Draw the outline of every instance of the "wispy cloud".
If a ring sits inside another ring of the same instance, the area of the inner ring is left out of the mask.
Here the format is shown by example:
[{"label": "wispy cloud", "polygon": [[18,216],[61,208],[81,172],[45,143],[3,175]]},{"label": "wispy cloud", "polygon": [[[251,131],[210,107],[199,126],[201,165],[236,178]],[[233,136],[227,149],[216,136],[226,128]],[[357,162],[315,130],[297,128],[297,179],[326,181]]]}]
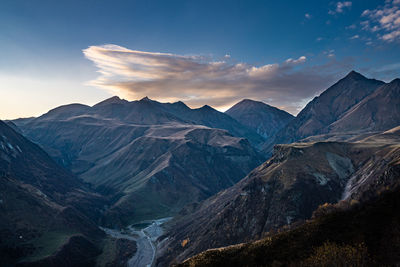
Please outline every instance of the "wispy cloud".
[{"label": "wispy cloud", "polygon": [[376,66],[369,68],[365,70],[370,76],[374,77],[378,77],[382,80],[386,82],[390,82],[394,78],[398,77],[399,72],[400,68],[400,62],[396,62],[398,63],[393,63],[377,67]]},{"label": "wispy cloud", "polygon": [[329,58],[331,58],[335,57],[335,50],[331,49],[331,50],[324,51],[323,54],[325,55]]},{"label": "wispy cloud", "polygon": [[342,13],[347,9],[351,8],[352,4],[352,2],[350,1],[345,1],[341,2],[337,2],[335,6],[335,10],[329,10],[328,14],[333,15],[340,13]]},{"label": "wispy cloud", "polygon": [[377,37],[382,40],[388,42],[400,41],[400,0],[390,0],[386,1],[384,5],[372,10],[364,10],[361,16],[366,19],[361,22],[362,29],[376,34]]},{"label": "wispy cloud", "polygon": [[306,13],[305,16],[306,19],[311,19],[312,16],[308,13]]},{"label": "wispy cloud", "polygon": [[138,99],[146,96],[162,101],[173,101],[182,100],[191,106],[196,107],[206,104],[211,105],[222,110],[244,98],[258,99],[283,108],[292,113],[297,113],[306,99],[313,97],[316,93],[325,88],[336,78],[337,70],[333,71],[328,65],[321,67],[303,66],[307,59],[304,55],[294,59],[290,58],[283,62],[256,66],[244,63],[236,63],[228,57],[217,61],[201,56],[187,56],[165,53],[147,52],[132,50],[116,45],[106,45],[102,46],[91,46],[83,51],[86,57],[95,63],[99,70],[100,75],[97,79],[90,82],[91,85],[107,89],[118,95],[131,99]]}]

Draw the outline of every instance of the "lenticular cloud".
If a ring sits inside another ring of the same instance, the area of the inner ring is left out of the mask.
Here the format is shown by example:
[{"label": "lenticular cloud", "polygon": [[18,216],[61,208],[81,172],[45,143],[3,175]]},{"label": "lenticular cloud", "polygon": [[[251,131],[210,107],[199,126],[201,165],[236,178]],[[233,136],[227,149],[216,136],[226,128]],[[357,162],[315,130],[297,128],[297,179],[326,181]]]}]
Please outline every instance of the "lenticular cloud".
[{"label": "lenticular cloud", "polygon": [[244,63],[236,63],[229,57],[225,57],[221,60],[214,60],[200,56],[189,56],[166,53],[148,52],[132,50],[116,45],[106,45],[102,46],[91,46],[83,51],[84,55],[96,65],[100,74],[98,78],[88,83],[109,90],[128,99],[138,99],[146,96],[162,101],[174,101],[181,100],[193,107],[209,104],[219,109],[223,109],[244,98],[252,98],[261,100],[285,109],[292,113],[296,113],[304,99],[312,96],[332,79],[331,75],[322,74],[305,68],[299,68],[299,66],[305,64],[308,59],[304,56],[294,59],[290,58],[280,64],[276,63],[259,66],[254,66]]}]

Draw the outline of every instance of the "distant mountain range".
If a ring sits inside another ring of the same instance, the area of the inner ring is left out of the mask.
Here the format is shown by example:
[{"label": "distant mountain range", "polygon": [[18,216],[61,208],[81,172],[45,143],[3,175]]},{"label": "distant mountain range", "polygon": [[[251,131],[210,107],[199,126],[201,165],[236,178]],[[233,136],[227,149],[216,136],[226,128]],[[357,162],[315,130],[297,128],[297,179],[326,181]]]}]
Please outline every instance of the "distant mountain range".
[{"label": "distant mountain range", "polygon": [[145,98],[139,101],[130,102],[113,97],[91,107],[77,104],[63,106],[52,110],[38,118],[25,119],[13,121],[24,134],[42,146],[59,162],[114,201],[105,214],[103,223],[110,225],[125,225],[133,221],[173,215],[188,203],[200,201],[236,183],[255,167],[262,163],[264,157],[256,151],[246,139],[237,136],[245,136],[255,144],[262,142],[263,138],[254,131],[245,127],[229,116],[206,106],[199,109],[191,109],[181,102],[173,103],[161,103]]}]

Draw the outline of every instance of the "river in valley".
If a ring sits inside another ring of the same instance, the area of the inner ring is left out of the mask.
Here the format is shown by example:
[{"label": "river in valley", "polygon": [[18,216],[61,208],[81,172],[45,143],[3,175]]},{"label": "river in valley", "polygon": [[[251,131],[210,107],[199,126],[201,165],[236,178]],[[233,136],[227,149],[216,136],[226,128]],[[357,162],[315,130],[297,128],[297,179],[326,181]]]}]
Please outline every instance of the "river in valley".
[{"label": "river in valley", "polygon": [[115,238],[122,238],[135,241],[137,245],[137,250],[134,256],[128,260],[128,267],[152,267],[155,259],[157,245],[156,242],[157,238],[161,236],[163,232],[161,225],[172,218],[171,217],[165,218],[154,220],[144,221],[130,226],[126,229],[122,231],[118,230],[105,228],[100,228],[109,235]]}]

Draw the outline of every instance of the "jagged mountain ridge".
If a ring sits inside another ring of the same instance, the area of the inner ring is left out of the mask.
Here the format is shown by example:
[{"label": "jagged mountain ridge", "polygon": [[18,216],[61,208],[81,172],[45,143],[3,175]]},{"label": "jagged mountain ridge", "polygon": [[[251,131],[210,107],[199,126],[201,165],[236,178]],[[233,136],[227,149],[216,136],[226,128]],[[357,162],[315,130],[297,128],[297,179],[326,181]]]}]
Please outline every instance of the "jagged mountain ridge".
[{"label": "jagged mountain ridge", "polygon": [[[264,151],[271,152],[274,144],[289,143],[303,139],[307,137],[329,133],[330,125],[341,119],[353,107],[360,103],[364,99],[372,94],[379,88],[386,83],[373,79],[369,79],[352,70],[348,75],[327,89],[319,96],[310,101],[292,121],[281,130],[268,142],[264,146]],[[348,127],[347,132],[351,132],[363,130],[386,130],[397,126],[400,121],[400,117],[395,119],[397,124],[391,124],[389,128],[384,129],[380,128],[370,127],[366,129]]]},{"label": "jagged mountain ridge", "polygon": [[207,105],[200,108],[192,109],[187,106],[181,101],[173,103],[161,103],[150,99],[146,97],[140,100],[130,102],[115,96],[96,104],[92,107],[80,104],[71,104],[58,107],[37,118],[19,119],[13,121],[20,127],[35,120],[43,121],[71,119],[75,117],[84,119],[106,119],[115,120],[125,124],[149,125],[168,124],[174,123],[194,125],[203,125],[212,128],[224,129],[230,132],[234,136],[247,138],[255,147],[259,145],[265,140],[254,131],[244,126],[234,119],[227,115],[214,109]]},{"label": "jagged mountain ridge", "polygon": [[192,110],[181,102],[173,103],[160,103],[146,98],[139,101],[130,102],[114,97],[91,107],[75,104],[57,108],[35,119],[14,121],[24,134],[39,144],[59,162],[114,200],[113,204],[105,214],[103,223],[110,225],[123,225],[135,220],[152,219],[158,216],[169,216],[175,214],[183,206],[189,202],[201,200],[235,183],[242,178],[252,169],[262,163],[264,158],[254,149],[246,139],[233,136],[226,130],[206,127],[201,124],[207,124],[217,127],[227,123],[227,129],[238,129],[242,132],[247,130],[234,119],[207,106]]},{"label": "jagged mountain ridge", "polygon": [[396,79],[388,83],[381,86],[375,91],[357,104],[348,111],[335,122],[328,126],[328,131],[333,133],[352,132],[361,132],[383,130],[389,129],[399,124],[400,119],[400,79]]}]

